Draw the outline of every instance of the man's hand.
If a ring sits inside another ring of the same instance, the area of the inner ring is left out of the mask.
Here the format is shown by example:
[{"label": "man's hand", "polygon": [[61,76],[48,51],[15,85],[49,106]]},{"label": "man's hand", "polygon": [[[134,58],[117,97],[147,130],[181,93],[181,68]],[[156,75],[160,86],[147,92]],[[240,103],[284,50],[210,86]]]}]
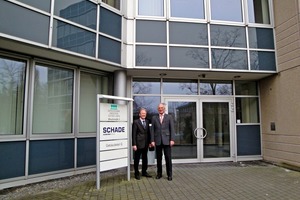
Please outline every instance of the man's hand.
[{"label": "man's hand", "polygon": [[132,145],[133,151],[135,151],[137,150],[137,146],[135,144],[133,147]]},{"label": "man's hand", "polygon": [[172,146],[176,143],[174,141],[170,141],[170,146]]}]

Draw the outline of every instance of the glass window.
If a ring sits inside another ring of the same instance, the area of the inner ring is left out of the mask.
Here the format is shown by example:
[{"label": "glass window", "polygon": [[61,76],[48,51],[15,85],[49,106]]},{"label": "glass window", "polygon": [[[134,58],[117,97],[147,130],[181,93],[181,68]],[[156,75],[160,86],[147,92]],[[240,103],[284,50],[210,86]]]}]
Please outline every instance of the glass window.
[{"label": "glass window", "polygon": [[249,39],[249,44],[250,48],[271,49],[274,49],[274,40],[273,31],[272,29],[262,28],[250,28],[248,29]]},{"label": "glass window", "polygon": [[139,109],[142,108],[142,107],[147,109],[147,119],[151,120],[152,116],[158,113],[157,111],[157,107],[160,102],[160,97],[158,96],[134,96],[133,99],[134,99],[133,104],[133,118],[136,119],[138,118]]},{"label": "glass window", "polygon": [[97,108],[96,107],[97,105],[96,98],[95,98],[97,94],[108,94],[108,87],[109,83],[108,81],[108,77],[101,76],[93,74],[87,73],[82,72],[80,75],[80,89],[79,122],[79,132],[82,133],[96,133],[97,122],[93,119],[96,119]]},{"label": "glass window", "polygon": [[225,0],[227,1],[221,0],[212,0],[210,1],[211,5],[211,19],[214,20],[230,21],[241,22],[243,21],[242,12],[242,4],[241,0]]},{"label": "glass window", "polygon": [[6,58],[0,57],[0,118],[0,135],[19,135],[23,134],[23,118],[25,86],[25,75],[26,63],[23,61],[14,60]]},{"label": "glass window", "polygon": [[164,16],[164,0],[138,0],[138,15],[155,16]]},{"label": "glass window", "polygon": [[258,95],[257,84],[257,82],[255,81],[235,81],[235,94],[238,95]]},{"label": "glass window", "polygon": [[208,49],[206,48],[196,48],[192,47],[188,48],[178,47],[170,47],[170,67],[189,68],[209,68],[208,53]]},{"label": "glass window", "polygon": [[204,8],[204,4],[203,0],[170,0],[171,12],[171,17],[191,18],[202,19],[206,18],[205,17],[204,12],[205,12]]},{"label": "glass window", "polygon": [[269,6],[268,1],[269,0],[248,0],[248,6],[249,22],[251,23],[255,23],[270,24]]},{"label": "glass window", "polygon": [[242,50],[238,50],[220,49],[212,49],[212,68],[221,69],[241,69],[245,70],[248,69],[247,58],[247,52]]},{"label": "glass window", "polygon": [[163,46],[136,46],[136,66],[159,66],[166,67],[167,63],[167,48]]},{"label": "glass window", "polygon": [[33,134],[61,133],[72,133],[72,128],[73,88],[74,74],[73,70],[60,68],[37,65],[35,68],[34,91],[33,104],[33,125],[32,130]]},{"label": "glass window", "polygon": [[165,22],[155,21],[137,20],[136,23],[136,42],[140,42],[159,43],[166,43],[166,24]]},{"label": "glass window", "polygon": [[120,10],[120,0],[102,0],[102,2],[103,2],[119,10]]},{"label": "glass window", "polygon": [[51,0],[41,0],[43,1],[39,0],[17,0],[19,1],[29,5],[45,11],[48,12],[50,12],[50,6]]},{"label": "glass window", "polygon": [[198,85],[197,81],[187,80],[164,80],[163,85],[163,93],[166,94],[174,94],[193,95],[197,95],[198,93],[198,89],[197,85]]},{"label": "glass window", "polygon": [[246,47],[246,34],[245,27],[233,26],[213,25],[211,25],[211,30],[210,28],[211,36],[211,45],[216,46],[236,47]]},{"label": "glass window", "polygon": [[134,79],[132,85],[133,94],[160,94],[160,79]]},{"label": "glass window", "polygon": [[121,35],[122,21],[121,16],[117,15],[117,14],[110,11],[106,9],[101,7],[100,11],[100,15],[99,26],[100,31],[104,33],[120,39],[121,39]]},{"label": "glass window", "polygon": [[258,98],[256,97],[249,97],[245,98],[236,98],[236,115],[237,123],[259,123],[259,115]]},{"label": "glass window", "polygon": [[201,81],[200,84],[200,94],[203,95],[232,95],[232,85],[231,81]]},{"label": "glass window", "polygon": [[274,52],[250,51],[250,58],[251,66],[251,70],[263,70],[272,71],[276,71],[276,67],[275,54]]},{"label": "glass window", "polygon": [[118,41],[113,40],[106,37],[100,36],[99,37],[99,48],[98,57],[101,59],[107,60],[113,62],[120,64],[121,62],[121,43]]},{"label": "glass window", "polygon": [[174,22],[170,22],[169,25],[169,31],[170,43],[175,44],[182,44],[201,45],[207,45],[208,43],[207,25],[206,24],[186,23]]},{"label": "glass window", "polygon": [[85,0],[58,0],[60,1],[55,1],[54,8],[54,14],[65,19],[69,20],[87,27],[94,29],[96,29],[97,9],[97,5],[89,1]]},{"label": "glass window", "polygon": [[21,7],[6,1],[0,1],[0,17],[1,21],[0,26],[0,32],[6,34],[44,44],[48,44],[50,18],[49,17],[27,9]]},{"label": "glass window", "polygon": [[74,52],[79,53],[86,55],[95,57],[96,34],[93,33],[66,23],[61,21],[55,20],[54,19],[53,32],[53,41],[52,39],[53,46]]}]

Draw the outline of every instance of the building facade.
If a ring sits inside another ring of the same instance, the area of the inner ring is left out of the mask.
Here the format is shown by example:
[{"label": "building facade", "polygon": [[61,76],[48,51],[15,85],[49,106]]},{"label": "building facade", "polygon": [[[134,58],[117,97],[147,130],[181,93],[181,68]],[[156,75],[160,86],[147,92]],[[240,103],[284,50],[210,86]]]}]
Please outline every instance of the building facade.
[{"label": "building facade", "polygon": [[0,183],[0,189],[88,172],[96,170],[96,94],[106,94],[134,98],[131,108],[131,120],[137,117],[137,112],[140,107],[147,107],[149,120],[157,112],[156,107],[160,101],[167,104],[167,112],[174,117],[176,129],[176,138],[172,156],[175,163],[202,162],[235,162],[249,160],[263,160],[296,166],[300,166],[300,130],[296,123],[300,117],[297,101],[300,97],[297,93],[299,37],[299,2],[295,0],[283,3],[278,0],[139,0],[0,0]]}]

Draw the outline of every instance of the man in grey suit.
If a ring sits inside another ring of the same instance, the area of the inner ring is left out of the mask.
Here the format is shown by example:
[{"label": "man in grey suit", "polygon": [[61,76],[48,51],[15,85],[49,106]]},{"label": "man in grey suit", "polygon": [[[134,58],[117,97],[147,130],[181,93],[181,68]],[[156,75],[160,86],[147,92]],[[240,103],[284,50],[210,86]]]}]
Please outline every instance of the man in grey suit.
[{"label": "man in grey suit", "polygon": [[174,144],[175,131],[174,126],[174,122],[172,116],[165,113],[165,104],[161,103],[158,106],[158,111],[159,115],[153,115],[151,123],[152,123],[151,134],[151,145],[156,147],[157,167],[157,174],[156,179],[160,179],[162,176],[162,151],[164,151],[165,160],[166,164],[166,170],[169,182],[170,181],[172,180],[172,167],[171,152],[171,148]]}]

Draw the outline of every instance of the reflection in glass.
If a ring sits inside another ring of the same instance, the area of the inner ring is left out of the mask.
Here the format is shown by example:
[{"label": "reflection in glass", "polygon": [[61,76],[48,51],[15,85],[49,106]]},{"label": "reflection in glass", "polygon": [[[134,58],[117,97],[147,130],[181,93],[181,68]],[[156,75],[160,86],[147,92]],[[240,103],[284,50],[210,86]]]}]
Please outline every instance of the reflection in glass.
[{"label": "reflection in glass", "polygon": [[247,58],[247,52],[243,50],[220,49],[212,49],[212,68],[219,69],[244,69],[244,70],[248,69]]},{"label": "reflection in glass", "polygon": [[20,61],[3,58],[0,57],[0,118],[0,135],[19,135],[23,134],[23,126],[22,128],[23,122],[24,99],[25,87],[25,72],[26,64],[24,61]]},{"label": "reflection in glass", "polygon": [[262,28],[249,28],[248,30],[249,40],[249,44],[250,48],[271,49],[274,49],[274,42],[273,31],[272,29]]},{"label": "reflection in glass", "polygon": [[232,95],[233,91],[232,93],[232,82],[230,81],[201,81],[200,84],[200,94],[203,95]]},{"label": "reflection in glass", "polygon": [[118,16],[117,14],[102,7],[100,9],[100,13],[99,28],[100,32],[110,35],[119,39],[121,39],[122,18],[119,14]]},{"label": "reflection in glass", "polygon": [[160,94],[160,79],[134,79],[132,84],[132,88],[133,94]]},{"label": "reflection in glass", "polygon": [[230,132],[229,109],[229,103],[225,102],[203,102],[203,126],[207,131],[207,136],[203,140],[204,158],[211,158],[230,157]]},{"label": "reflection in glass", "polygon": [[96,28],[97,5],[89,1],[85,0],[58,0],[60,1],[55,1],[54,8],[54,14],[58,16],[71,21],[82,25],[93,29],[97,29]]},{"label": "reflection in glass", "polygon": [[276,71],[276,67],[275,54],[274,52],[270,52],[254,51],[250,51],[250,58],[251,70],[263,70],[272,71]]},{"label": "reflection in glass", "polygon": [[138,15],[155,16],[164,16],[164,0],[138,0]]},{"label": "reflection in glass", "polygon": [[168,101],[168,113],[173,117],[175,124],[175,144],[172,148],[172,158],[178,159],[187,158],[197,158],[197,140],[193,133],[193,132],[196,127],[197,120],[196,117],[196,102],[184,102],[172,101]]},{"label": "reflection in glass", "polygon": [[107,60],[113,62],[120,64],[121,62],[121,42],[113,40],[109,38],[101,36],[99,36],[99,46],[98,57],[101,59]]},{"label": "reflection in glass", "polygon": [[62,21],[54,20],[53,31],[53,41],[52,39],[53,46],[60,48],[78,53],[79,53],[90,56],[95,56],[95,52],[96,34],[63,22]]},{"label": "reflection in glass", "polygon": [[238,95],[258,95],[257,82],[255,81],[235,81],[235,94]]},{"label": "reflection in glass", "polygon": [[160,102],[160,97],[158,96],[134,96],[133,99],[134,99],[133,104],[133,118],[136,119],[138,118],[139,110],[141,108],[146,108],[147,110],[147,119],[151,120],[152,116],[158,114],[157,107]]},{"label": "reflection in glass", "polygon": [[159,43],[166,43],[166,24],[165,22],[155,21],[141,20],[137,20],[136,23],[136,42],[140,42]]},{"label": "reflection in glass", "polygon": [[208,44],[207,25],[205,24],[188,23],[176,22],[169,22],[169,37],[170,43],[175,44],[181,44],[202,45],[206,45]]},{"label": "reflection in glass", "polygon": [[211,35],[211,45],[216,46],[235,47],[246,47],[246,32],[245,27],[234,26],[214,25],[209,26],[212,28],[210,29]]},{"label": "reflection in glass", "polygon": [[198,93],[197,81],[187,80],[164,80],[163,85],[163,94],[175,94],[192,95],[197,95]]},{"label": "reflection in glass", "polygon": [[81,72],[80,77],[80,89],[79,116],[79,132],[82,133],[96,133],[97,122],[95,121],[97,112],[97,107],[96,109],[97,104],[95,96],[98,94],[108,94],[108,77],[87,73],[85,73]]},{"label": "reflection in glass", "polygon": [[269,7],[268,0],[248,0],[248,6],[249,22],[252,23],[270,24]]},{"label": "reflection in glass", "polygon": [[39,65],[35,67],[34,93],[33,102],[33,125],[32,130],[34,134],[72,133],[73,97],[73,87],[74,75],[73,70],[51,67],[41,66]]},{"label": "reflection in glass", "polygon": [[163,46],[143,46],[139,45],[141,46],[136,46],[136,66],[159,66],[166,67],[167,65],[167,48]]},{"label": "reflection in glass", "polygon": [[242,98],[236,98],[236,118],[238,123],[259,123],[259,112],[258,97],[244,97]]},{"label": "reflection in glass", "polygon": [[120,0],[102,0],[102,2],[103,2],[119,10],[120,10]]},{"label": "reflection in glass", "polygon": [[191,18],[202,19],[204,19],[204,4],[203,0],[170,0],[171,13],[171,17]]},{"label": "reflection in glass", "polygon": [[188,48],[180,47],[170,47],[170,67],[192,68],[209,68],[208,53],[208,49],[204,48],[196,48],[192,47]]},{"label": "reflection in glass", "polygon": [[45,11],[48,12],[50,12],[50,6],[51,0],[41,0],[43,1],[39,0],[16,0],[22,2],[29,5]]},{"label": "reflection in glass", "polygon": [[230,21],[241,22],[243,21],[242,12],[242,4],[241,0],[225,0],[227,1],[221,0],[212,0],[210,1],[211,5],[211,19],[214,20]]}]

